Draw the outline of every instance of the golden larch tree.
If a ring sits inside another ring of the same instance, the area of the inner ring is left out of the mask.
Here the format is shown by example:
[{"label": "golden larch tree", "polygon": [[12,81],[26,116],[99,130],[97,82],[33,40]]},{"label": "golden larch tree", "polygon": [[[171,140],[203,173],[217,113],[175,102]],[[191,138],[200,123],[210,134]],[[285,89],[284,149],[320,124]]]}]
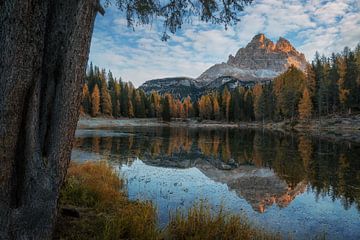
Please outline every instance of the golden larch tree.
[{"label": "golden larch tree", "polygon": [[342,57],[341,57],[337,59],[338,69],[339,78],[337,82],[339,91],[339,98],[340,104],[343,110],[344,110],[350,93],[349,89],[346,89],[345,84],[345,79],[347,70],[346,67],[346,60]]},{"label": "golden larch tree", "polygon": [[313,108],[311,99],[309,91],[307,88],[304,88],[303,94],[298,106],[299,116],[300,119],[305,120],[310,118],[312,113],[312,108]]},{"label": "golden larch tree", "polygon": [[258,120],[263,120],[264,116],[264,107],[265,107],[262,100],[263,96],[263,88],[261,84],[256,84],[253,89],[254,100],[253,105],[255,117]]},{"label": "golden larch tree", "polygon": [[219,120],[220,118],[220,108],[217,95],[215,93],[212,97],[213,112],[215,120]]},{"label": "golden larch tree", "polygon": [[188,95],[187,98],[185,98],[183,102],[184,108],[185,119],[186,117],[187,119],[190,115],[192,108],[191,98]]},{"label": "golden larch tree", "polygon": [[100,107],[100,94],[99,89],[97,84],[95,84],[91,97],[92,108],[91,109],[91,114],[94,118],[95,117],[99,115]]},{"label": "golden larch tree", "polygon": [[229,121],[230,106],[231,96],[230,92],[228,91],[227,87],[225,87],[222,94],[222,108],[224,116],[226,119],[226,121]]}]

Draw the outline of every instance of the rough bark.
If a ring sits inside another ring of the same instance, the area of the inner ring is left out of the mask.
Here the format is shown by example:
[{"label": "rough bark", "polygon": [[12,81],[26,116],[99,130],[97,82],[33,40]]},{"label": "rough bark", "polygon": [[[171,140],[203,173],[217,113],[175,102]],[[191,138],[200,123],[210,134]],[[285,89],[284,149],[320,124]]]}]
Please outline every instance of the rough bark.
[{"label": "rough bark", "polygon": [[79,108],[82,87],[96,12],[100,10],[98,0],[6,0],[0,2],[0,142],[0,239],[51,239],[56,217],[59,190],[64,179],[69,162],[74,134],[79,114]]}]

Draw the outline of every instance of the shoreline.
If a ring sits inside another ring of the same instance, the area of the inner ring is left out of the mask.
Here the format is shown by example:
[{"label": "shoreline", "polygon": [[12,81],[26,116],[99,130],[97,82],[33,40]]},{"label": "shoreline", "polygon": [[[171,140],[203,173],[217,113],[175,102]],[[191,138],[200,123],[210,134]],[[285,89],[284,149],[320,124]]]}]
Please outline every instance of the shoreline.
[{"label": "shoreline", "polygon": [[272,131],[276,131],[286,133],[293,133],[303,135],[307,135],[320,138],[338,141],[346,141],[360,143],[360,114],[348,117],[336,116],[317,119],[313,119],[306,121],[292,122],[289,120],[278,122],[240,122],[236,123],[232,122],[225,122],[210,120],[199,122],[195,119],[190,119],[184,120],[176,119],[170,122],[165,122],[156,118],[119,118],[119,119],[100,117],[95,118],[85,117],[81,117],[78,122],[78,129],[91,128],[125,127],[177,127],[200,128],[230,128],[255,129],[264,129]]}]

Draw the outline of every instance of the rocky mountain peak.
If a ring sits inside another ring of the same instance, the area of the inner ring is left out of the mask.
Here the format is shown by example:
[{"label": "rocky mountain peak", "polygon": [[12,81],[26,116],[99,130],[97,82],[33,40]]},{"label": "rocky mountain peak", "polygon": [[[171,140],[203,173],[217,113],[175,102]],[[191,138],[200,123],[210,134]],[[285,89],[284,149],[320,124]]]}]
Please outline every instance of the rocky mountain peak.
[{"label": "rocky mountain peak", "polygon": [[251,49],[264,49],[272,51],[275,49],[275,46],[273,42],[269,39],[262,33],[255,35],[251,41],[250,41],[246,47],[246,48]]},{"label": "rocky mountain peak", "polygon": [[288,52],[295,51],[296,51],[295,49],[288,40],[282,37],[280,37],[276,44],[276,50],[288,53]]},{"label": "rocky mountain peak", "polygon": [[235,56],[230,55],[227,64],[241,69],[257,70],[261,69],[265,69],[270,70],[278,74],[285,71],[290,65],[294,65],[304,71],[306,65],[306,61],[305,56],[297,51],[286,38],[280,37],[276,44],[275,44],[262,33],[254,36],[252,40],[249,42],[245,48],[240,48]]},{"label": "rocky mountain peak", "polygon": [[288,69],[292,65],[304,71],[307,64],[304,54],[298,52],[287,39],[280,37],[275,44],[262,33],[254,36],[250,42],[244,47],[239,49],[234,57],[230,54],[227,62],[215,64],[209,68],[196,79],[178,78],[157,79],[146,82],[141,87],[145,92],[157,91],[161,93],[166,92],[170,92],[178,96],[185,97],[189,94],[196,99],[203,92],[215,89],[221,89],[225,86],[229,89],[233,89],[238,86],[242,86],[249,87],[253,86],[257,83],[265,83],[270,81]]}]

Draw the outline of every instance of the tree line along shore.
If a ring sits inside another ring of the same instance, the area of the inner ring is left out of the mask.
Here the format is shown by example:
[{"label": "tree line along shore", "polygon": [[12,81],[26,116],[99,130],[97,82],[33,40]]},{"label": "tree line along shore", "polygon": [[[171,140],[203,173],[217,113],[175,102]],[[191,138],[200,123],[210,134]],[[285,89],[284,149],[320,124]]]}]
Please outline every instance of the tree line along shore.
[{"label": "tree line along shore", "polygon": [[289,120],[306,120],[337,115],[347,115],[358,112],[360,108],[360,44],[353,50],[346,47],[342,53],[333,54],[329,57],[322,56],[316,54],[314,60],[309,64],[304,72],[292,66],[285,72],[277,77],[270,83],[263,84],[259,83],[252,87],[238,87],[230,90],[226,87],[222,90],[207,92],[198,99],[192,99],[188,96],[182,99],[176,98],[170,93],[160,95],[154,91],[147,95],[143,90],[134,88],[131,82],[124,82],[120,79],[116,79],[111,72],[90,64],[86,76],[81,107],[81,115],[89,115],[93,117],[104,116],[119,118],[123,117],[132,118],[158,118],[168,122],[175,118],[187,119],[192,117],[201,120],[211,120],[227,122],[251,122],[255,121],[278,122]]}]

